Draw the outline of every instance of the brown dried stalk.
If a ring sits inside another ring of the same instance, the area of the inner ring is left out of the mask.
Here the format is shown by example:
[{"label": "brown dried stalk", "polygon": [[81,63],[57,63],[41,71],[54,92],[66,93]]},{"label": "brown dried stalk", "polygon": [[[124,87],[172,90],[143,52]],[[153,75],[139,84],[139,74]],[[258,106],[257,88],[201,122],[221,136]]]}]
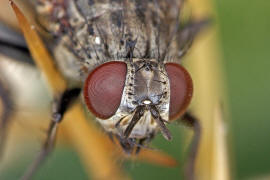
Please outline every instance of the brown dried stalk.
[{"label": "brown dried stalk", "polygon": [[[197,116],[201,120],[202,128],[202,137],[196,164],[196,174],[198,179],[207,180],[225,180],[230,179],[227,141],[224,114],[225,93],[224,92],[224,82],[221,59],[218,47],[217,28],[213,25],[210,29],[195,42],[190,55],[188,56],[187,65],[191,72],[194,83],[195,91],[192,109]],[[193,11],[193,15],[198,18],[201,18],[206,16],[215,17],[211,1],[189,0]]]}]

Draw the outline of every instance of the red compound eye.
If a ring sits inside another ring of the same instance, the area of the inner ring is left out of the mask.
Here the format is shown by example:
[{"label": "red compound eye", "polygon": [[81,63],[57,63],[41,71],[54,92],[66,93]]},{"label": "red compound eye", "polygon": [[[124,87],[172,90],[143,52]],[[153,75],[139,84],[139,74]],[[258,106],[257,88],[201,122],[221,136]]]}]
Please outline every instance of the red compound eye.
[{"label": "red compound eye", "polygon": [[109,62],[102,65],[98,67],[89,74],[85,82],[84,89],[84,99],[86,104],[91,112],[96,116],[102,119],[107,119],[114,115],[118,108],[120,104],[125,82],[126,76],[127,68],[125,63],[121,62],[113,61],[115,62]]},{"label": "red compound eye", "polygon": [[193,92],[193,87],[192,80],[188,72],[181,66],[175,63],[167,63],[165,66],[169,78],[170,84],[170,105],[169,116],[170,120],[176,119],[177,118],[181,116],[186,110],[188,105],[189,105]]}]

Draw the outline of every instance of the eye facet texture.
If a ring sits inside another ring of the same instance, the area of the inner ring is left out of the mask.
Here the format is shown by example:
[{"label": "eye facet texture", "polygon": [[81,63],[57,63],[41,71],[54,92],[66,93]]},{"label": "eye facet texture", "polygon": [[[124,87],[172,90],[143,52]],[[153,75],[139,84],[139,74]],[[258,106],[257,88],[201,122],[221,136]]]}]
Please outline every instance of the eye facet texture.
[{"label": "eye facet texture", "polygon": [[189,105],[193,92],[193,87],[192,80],[189,74],[186,70],[185,68],[178,64],[174,63],[168,63],[164,65],[167,72],[169,78],[170,86],[170,105],[169,116],[170,120],[172,120],[180,117],[186,110],[188,105]]},{"label": "eye facet texture", "polygon": [[85,102],[89,109],[93,114],[99,118],[103,119],[107,119],[114,115],[120,105],[122,94],[124,88],[127,70],[126,63],[114,61],[103,64],[92,71],[88,76],[85,82],[84,87],[84,98]]}]

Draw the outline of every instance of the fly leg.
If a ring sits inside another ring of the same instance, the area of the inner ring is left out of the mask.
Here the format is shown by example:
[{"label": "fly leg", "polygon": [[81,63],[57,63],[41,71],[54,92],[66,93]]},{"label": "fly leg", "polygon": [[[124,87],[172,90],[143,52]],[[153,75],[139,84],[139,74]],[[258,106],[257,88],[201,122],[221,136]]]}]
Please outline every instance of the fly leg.
[{"label": "fly leg", "polygon": [[36,158],[25,173],[21,179],[26,180],[30,179],[35,172],[44,161],[53,149],[55,142],[58,127],[63,118],[64,114],[67,110],[70,105],[73,101],[73,100],[77,98],[80,92],[80,88],[76,88],[74,89],[66,90],[62,95],[61,97],[57,99],[53,102],[52,113],[52,117],[47,134],[46,140],[45,141],[40,152]]},{"label": "fly leg", "polygon": [[189,180],[193,180],[195,179],[194,168],[197,155],[200,141],[201,137],[201,126],[199,120],[195,117],[189,112],[188,112],[184,114],[181,120],[184,124],[192,128],[194,132],[192,141],[190,146],[190,150],[188,155],[187,160],[184,171],[185,179]]},{"label": "fly leg", "polygon": [[211,20],[209,19],[202,19],[204,20],[196,21],[192,21],[185,25],[184,28],[179,27],[177,33],[176,37],[178,46],[178,57],[176,58],[180,59],[187,53],[191,46],[195,38],[204,28],[208,27],[211,22]]},{"label": "fly leg", "polygon": [[3,155],[6,139],[8,128],[9,125],[11,120],[10,115],[11,117],[12,107],[12,102],[10,98],[7,90],[4,86],[4,85],[0,80],[0,160],[3,156]]},{"label": "fly leg", "polygon": [[47,155],[52,151],[55,140],[56,135],[59,124],[63,118],[64,114],[73,100],[81,93],[79,88],[67,90],[67,83],[64,78],[60,73],[55,65],[51,56],[47,50],[44,44],[35,28],[33,28],[22,12],[12,0],[9,0],[11,5],[18,20],[21,29],[23,33],[27,43],[29,51],[30,51],[34,61],[37,66],[46,79],[49,87],[55,100],[53,104],[52,112],[52,116],[47,135],[47,137],[44,143],[41,151],[36,158],[24,175],[21,179],[30,179],[33,174],[44,161]]},{"label": "fly leg", "polygon": [[155,135],[155,133],[151,133],[148,137],[141,139],[140,139],[136,149],[135,154],[139,154],[139,152],[140,152],[142,148],[148,148],[150,147],[144,145],[147,145],[151,142]]}]

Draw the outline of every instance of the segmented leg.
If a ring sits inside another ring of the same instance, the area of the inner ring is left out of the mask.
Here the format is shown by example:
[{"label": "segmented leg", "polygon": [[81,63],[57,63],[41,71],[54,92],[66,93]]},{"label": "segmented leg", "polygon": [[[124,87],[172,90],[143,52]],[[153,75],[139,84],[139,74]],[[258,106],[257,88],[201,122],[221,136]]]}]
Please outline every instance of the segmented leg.
[{"label": "segmented leg", "polygon": [[141,139],[138,140],[134,138],[124,138],[119,136],[115,136],[120,144],[122,148],[125,152],[125,153],[130,155],[134,153],[138,155],[142,148],[145,149],[151,149],[151,148],[147,146],[153,138],[154,136],[154,134],[148,137]]},{"label": "segmented leg", "polygon": [[164,122],[166,121],[164,120],[163,120],[158,111],[156,107],[154,106],[150,106],[150,110],[151,114],[155,121],[158,125],[162,134],[165,139],[170,140],[172,139],[171,133],[169,131]]},{"label": "segmented leg", "polygon": [[12,108],[12,102],[10,98],[7,90],[4,86],[4,85],[0,80],[0,160],[3,156],[3,155],[6,139],[8,128],[9,123],[10,125],[10,119]]},{"label": "segmented leg", "polygon": [[67,90],[67,83],[58,70],[54,63],[52,58],[47,50],[35,28],[31,25],[22,12],[12,0],[10,0],[10,4],[13,9],[15,14],[17,18],[21,29],[27,42],[28,47],[32,55],[33,59],[35,63],[46,79],[49,87],[55,100],[53,104],[52,113],[52,119],[49,128],[46,140],[41,151],[38,156],[30,166],[28,170],[25,174],[22,179],[29,179],[45,159],[48,154],[52,151],[57,131],[58,126],[62,119],[64,114],[71,103],[80,93],[80,89],[75,89]]},{"label": "segmented leg", "polygon": [[142,148],[146,148],[150,149],[150,148],[146,146],[151,142],[155,135],[155,133],[153,133],[151,134],[147,137],[139,140],[139,142],[136,149],[135,154],[139,154],[139,152],[140,152]]},{"label": "segmented leg", "polygon": [[193,180],[195,179],[194,168],[197,155],[200,141],[201,137],[201,127],[200,123],[197,118],[193,116],[190,112],[186,112],[188,113],[185,113],[181,120],[186,125],[193,128],[194,133],[192,141],[190,146],[190,150],[188,156],[184,171],[185,178],[188,180]]},{"label": "segmented leg", "polygon": [[210,24],[210,19],[205,19],[195,22],[192,21],[185,25],[184,28],[182,28],[180,27],[176,37],[177,39],[179,52],[178,53],[178,59],[181,59],[187,52],[190,48],[194,39],[198,34],[200,32]]},{"label": "segmented leg", "polygon": [[61,97],[61,98],[55,100],[54,104],[53,105],[53,109],[52,118],[49,127],[47,135],[47,137],[44,143],[41,151],[33,162],[28,169],[24,175],[21,179],[23,180],[27,180],[31,178],[32,176],[43,162],[52,150],[55,142],[58,126],[62,119],[64,114],[70,105],[73,100],[78,97],[79,93],[80,93],[80,89],[76,88],[77,89],[66,90]]}]

